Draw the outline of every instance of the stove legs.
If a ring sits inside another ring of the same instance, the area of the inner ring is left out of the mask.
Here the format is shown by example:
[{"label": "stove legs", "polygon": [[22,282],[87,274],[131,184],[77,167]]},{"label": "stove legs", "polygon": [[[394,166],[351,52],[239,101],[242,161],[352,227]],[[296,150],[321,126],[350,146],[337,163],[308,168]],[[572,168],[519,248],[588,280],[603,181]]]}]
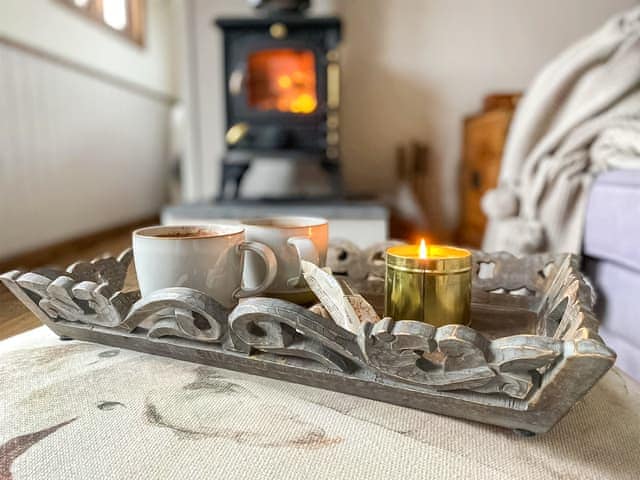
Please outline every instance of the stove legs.
[{"label": "stove legs", "polygon": [[324,159],[320,162],[321,168],[328,174],[331,190],[333,195],[340,197],[343,193],[343,185],[341,171],[340,166],[337,162]]},{"label": "stove legs", "polygon": [[[230,198],[236,200],[239,196],[239,189],[243,178],[250,166],[250,159],[245,162],[231,163],[223,162],[221,182],[219,195],[219,199],[226,199]],[[232,182],[232,192],[230,196],[226,194],[227,186],[228,182]]]},{"label": "stove legs", "polygon": [[[249,169],[254,158],[244,156],[241,158],[233,157],[230,159],[227,157],[223,158],[222,165],[222,173],[218,200],[237,200],[239,197],[239,191],[242,180]],[[321,168],[327,174],[333,196],[340,197],[343,195],[343,185],[340,164],[334,160],[316,158],[309,161],[314,161],[319,162]],[[231,183],[231,187],[227,188],[229,183]]]}]

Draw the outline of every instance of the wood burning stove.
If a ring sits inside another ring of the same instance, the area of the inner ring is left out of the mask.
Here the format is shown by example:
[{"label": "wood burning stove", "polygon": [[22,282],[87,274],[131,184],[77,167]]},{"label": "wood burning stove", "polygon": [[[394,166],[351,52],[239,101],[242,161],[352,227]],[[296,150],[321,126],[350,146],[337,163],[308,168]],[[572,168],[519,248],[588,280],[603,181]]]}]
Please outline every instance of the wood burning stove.
[{"label": "wood burning stove", "polygon": [[[227,129],[226,134],[227,151],[223,159],[221,198],[237,198],[241,181],[254,159],[261,157],[276,158],[291,161],[317,161],[329,175],[334,193],[341,194],[339,159],[339,68],[337,47],[340,39],[340,19],[335,17],[307,17],[292,8],[288,10],[279,9],[264,17],[248,18],[219,18],[215,23],[223,31],[224,41],[226,116]],[[285,2],[299,7],[307,2]],[[233,186],[230,195],[227,188],[230,182]]]}]

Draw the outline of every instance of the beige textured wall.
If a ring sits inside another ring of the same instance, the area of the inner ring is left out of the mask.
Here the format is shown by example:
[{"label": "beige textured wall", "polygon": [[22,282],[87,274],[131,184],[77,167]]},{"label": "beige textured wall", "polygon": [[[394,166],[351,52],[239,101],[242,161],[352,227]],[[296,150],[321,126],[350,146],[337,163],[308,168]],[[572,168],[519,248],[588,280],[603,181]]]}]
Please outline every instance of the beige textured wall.
[{"label": "beige textured wall", "polygon": [[453,227],[457,214],[457,186],[463,117],[478,110],[483,97],[490,92],[522,90],[541,67],[576,39],[594,30],[612,14],[638,4],[634,0],[336,0],[337,11],[344,18],[342,131],[344,164],[348,186],[354,191],[369,192],[390,188],[389,178],[394,174],[394,145],[415,138],[431,145],[436,168],[429,195],[437,204],[432,209],[442,217],[430,219],[436,226]]}]

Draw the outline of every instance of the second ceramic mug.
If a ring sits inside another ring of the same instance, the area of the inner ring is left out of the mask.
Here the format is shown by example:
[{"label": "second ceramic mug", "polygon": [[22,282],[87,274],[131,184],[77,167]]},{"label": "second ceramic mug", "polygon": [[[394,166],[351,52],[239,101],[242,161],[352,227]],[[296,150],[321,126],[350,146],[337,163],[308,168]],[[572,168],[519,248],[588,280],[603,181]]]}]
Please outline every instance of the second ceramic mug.
[{"label": "second ceramic mug", "polygon": [[[205,293],[226,307],[233,307],[240,298],[257,295],[265,290],[274,281],[277,270],[277,261],[273,252],[269,247],[257,242],[245,241],[245,229],[241,226],[215,225],[205,226],[159,226],[142,228],[133,232],[133,247],[136,272],[141,293],[143,297],[157,290],[169,287],[189,287]],[[243,257],[250,252],[254,255],[254,262],[261,264],[262,277],[253,277],[252,286],[246,287],[243,276]]]},{"label": "second ceramic mug", "polygon": [[[273,295],[304,289],[305,285],[302,275],[300,260],[305,260],[320,266],[325,265],[328,243],[328,222],[325,218],[307,217],[282,216],[256,219],[247,219],[242,221],[246,231],[246,235],[248,240],[265,244],[272,249],[277,259],[278,271],[274,280],[265,292]],[[259,257],[249,252],[247,256],[245,267],[245,280],[248,285],[256,285],[265,274],[264,262],[260,261]]]}]

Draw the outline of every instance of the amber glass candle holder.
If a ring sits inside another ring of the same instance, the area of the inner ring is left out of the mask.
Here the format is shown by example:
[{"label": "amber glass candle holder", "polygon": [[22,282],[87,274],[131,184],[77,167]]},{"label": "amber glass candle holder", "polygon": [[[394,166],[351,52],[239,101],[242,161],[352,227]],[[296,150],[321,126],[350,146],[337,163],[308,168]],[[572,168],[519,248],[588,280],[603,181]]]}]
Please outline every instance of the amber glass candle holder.
[{"label": "amber glass candle holder", "polygon": [[437,327],[448,324],[470,324],[471,286],[471,253],[467,250],[446,246],[432,245],[427,247],[423,245],[406,245],[390,247],[386,252],[385,315],[395,320],[413,320],[425,322]]}]

